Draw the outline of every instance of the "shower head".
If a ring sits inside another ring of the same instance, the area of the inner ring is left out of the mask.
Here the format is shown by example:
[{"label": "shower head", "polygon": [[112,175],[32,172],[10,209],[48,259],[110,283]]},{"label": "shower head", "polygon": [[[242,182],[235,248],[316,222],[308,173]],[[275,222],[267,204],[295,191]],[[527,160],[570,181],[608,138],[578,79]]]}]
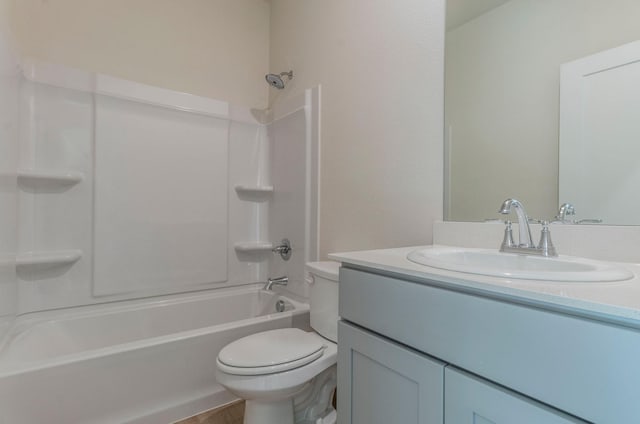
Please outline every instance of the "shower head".
[{"label": "shower head", "polygon": [[293,77],[293,71],[288,72],[282,72],[278,75],[279,74],[267,74],[265,77],[266,81],[272,86],[278,89],[283,89],[286,84],[282,77],[288,77],[289,82]]}]

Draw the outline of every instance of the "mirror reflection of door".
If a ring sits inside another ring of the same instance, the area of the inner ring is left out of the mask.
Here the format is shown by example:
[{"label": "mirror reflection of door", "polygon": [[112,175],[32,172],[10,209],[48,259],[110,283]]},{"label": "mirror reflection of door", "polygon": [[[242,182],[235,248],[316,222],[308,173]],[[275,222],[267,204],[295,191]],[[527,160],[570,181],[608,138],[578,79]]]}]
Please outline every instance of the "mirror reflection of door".
[{"label": "mirror reflection of door", "polygon": [[604,223],[624,225],[637,224],[640,219],[640,40],[562,65],[561,69],[559,179],[559,199],[570,199],[581,217],[603,218]]}]

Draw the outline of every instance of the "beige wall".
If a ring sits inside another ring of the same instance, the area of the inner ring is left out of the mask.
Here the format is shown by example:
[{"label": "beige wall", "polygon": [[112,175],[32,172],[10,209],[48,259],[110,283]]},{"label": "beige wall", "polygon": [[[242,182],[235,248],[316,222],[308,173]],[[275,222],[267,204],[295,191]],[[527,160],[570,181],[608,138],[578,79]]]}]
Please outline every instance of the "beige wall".
[{"label": "beige wall", "polygon": [[272,91],[271,102],[277,102],[308,87],[322,84],[320,253],[323,258],[329,252],[431,243],[432,221],[442,217],[442,116],[444,0],[272,0],[271,35],[271,71],[294,70],[296,77],[283,92]]},{"label": "beige wall", "polygon": [[294,69],[296,76],[283,93],[271,89],[273,102],[322,83],[323,91],[320,238],[322,256],[333,251],[431,243],[433,220],[442,218],[442,107],[444,0],[180,0],[13,0],[12,24],[23,53],[47,61],[93,70],[132,80],[221,99],[253,107],[266,107],[268,88],[263,79],[264,73]]},{"label": "beige wall", "polygon": [[570,198],[558,199],[559,66],[563,63],[632,41],[640,39],[640,1],[636,0],[512,0],[504,5],[454,30],[447,33],[446,86],[446,105],[447,127],[451,126],[451,200],[449,220],[470,221],[498,217],[497,210],[503,200],[514,196],[524,202],[530,217],[550,219],[556,214],[559,203],[574,202]]},{"label": "beige wall", "polygon": [[254,107],[266,107],[268,90],[263,78],[268,69],[269,51],[269,2],[264,0],[13,0],[13,8],[11,18],[13,31],[22,54],[46,61],[104,73],[131,80],[228,101],[240,105]]},{"label": "beige wall", "polygon": [[[0,0],[0,28],[5,28],[6,28],[8,19],[10,0]],[[2,30],[4,34],[4,29]]]}]

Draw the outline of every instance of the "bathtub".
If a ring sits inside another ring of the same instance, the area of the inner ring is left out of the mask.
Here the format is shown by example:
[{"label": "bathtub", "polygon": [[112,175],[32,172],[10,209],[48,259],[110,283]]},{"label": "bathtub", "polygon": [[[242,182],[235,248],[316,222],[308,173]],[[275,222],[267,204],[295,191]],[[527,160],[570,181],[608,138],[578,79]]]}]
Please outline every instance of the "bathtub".
[{"label": "bathtub", "polygon": [[[278,294],[261,290],[261,285],[249,285],[236,288],[225,288],[206,293],[170,297],[159,300],[134,301],[37,313],[19,318],[0,350],[0,424],[58,423],[63,424],[114,423],[157,424],[168,423],[223,404],[236,399],[215,381],[215,359],[220,349],[231,341],[255,332],[293,326],[304,328],[308,325],[308,305]],[[284,300],[285,310],[277,313],[275,303]]]}]

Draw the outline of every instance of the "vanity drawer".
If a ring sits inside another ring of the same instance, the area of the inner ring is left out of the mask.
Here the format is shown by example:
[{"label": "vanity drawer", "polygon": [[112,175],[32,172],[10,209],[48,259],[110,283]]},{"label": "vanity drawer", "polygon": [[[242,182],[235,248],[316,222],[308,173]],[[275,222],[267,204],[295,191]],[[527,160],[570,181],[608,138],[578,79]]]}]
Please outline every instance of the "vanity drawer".
[{"label": "vanity drawer", "polygon": [[452,367],[447,367],[445,371],[444,424],[508,424],[512,423],[525,424],[586,424],[586,422],[560,412],[511,391],[478,378],[463,371]]},{"label": "vanity drawer", "polygon": [[427,281],[414,282],[349,268],[342,266],[340,274],[340,314],[342,318],[523,394],[587,420],[599,423],[623,423],[640,422],[637,382],[640,381],[640,331],[627,328],[436,287],[437,282]]}]

